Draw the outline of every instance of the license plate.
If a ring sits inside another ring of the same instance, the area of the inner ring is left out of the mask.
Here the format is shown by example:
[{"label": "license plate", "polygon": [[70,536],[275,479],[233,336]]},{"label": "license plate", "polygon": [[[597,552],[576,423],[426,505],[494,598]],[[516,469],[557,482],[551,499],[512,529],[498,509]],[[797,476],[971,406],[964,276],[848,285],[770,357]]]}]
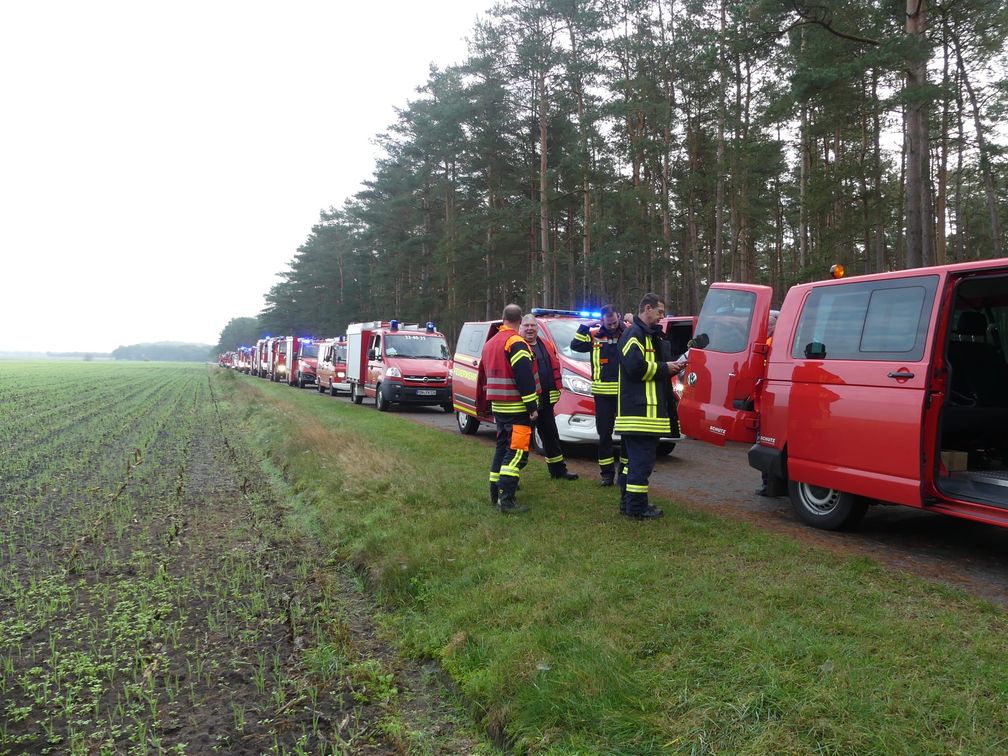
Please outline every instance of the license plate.
[{"label": "license plate", "polygon": [[436,390],[428,389],[420,389],[416,391],[418,396],[436,396]]}]

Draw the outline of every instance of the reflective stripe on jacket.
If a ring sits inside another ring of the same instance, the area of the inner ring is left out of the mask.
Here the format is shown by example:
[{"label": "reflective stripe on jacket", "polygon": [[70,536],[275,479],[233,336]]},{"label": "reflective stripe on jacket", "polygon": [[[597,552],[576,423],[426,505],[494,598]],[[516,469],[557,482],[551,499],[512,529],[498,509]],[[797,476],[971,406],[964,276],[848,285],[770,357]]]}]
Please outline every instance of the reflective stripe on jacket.
[{"label": "reflective stripe on jacket", "polygon": [[591,330],[587,324],[581,324],[570,345],[571,351],[591,353],[592,373],[592,395],[618,395],[619,363],[619,340],[623,332],[619,325],[614,333],[602,327]]},{"label": "reflective stripe on jacket", "polygon": [[662,338],[660,330],[648,328],[636,315],[633,323],[624,333],[619,342],[619,380],[617,417],[615,423],[615,431],[622,434],[669,435],[671,431],[668,409],[669,373],[662,347]]},{"label": "reflective stripe on jacket", "polygon": [[502,325],[496,335],[484,344],[479,371],[478,384],[485,393],[485,400],[490,402],[492,414],[517,414],[534,411],[540,390],[538,377],[534,370],[533,355],[526,341],[509,326]]}]

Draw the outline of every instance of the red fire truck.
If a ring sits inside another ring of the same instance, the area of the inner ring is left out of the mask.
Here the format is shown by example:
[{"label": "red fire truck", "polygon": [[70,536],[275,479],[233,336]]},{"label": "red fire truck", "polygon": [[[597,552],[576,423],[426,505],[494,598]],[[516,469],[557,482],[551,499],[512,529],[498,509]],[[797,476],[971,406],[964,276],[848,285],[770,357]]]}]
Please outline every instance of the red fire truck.
[{"label": "red fire truck", "polygon": [[764,286],[718,283],[709,290],[696,326],[695,347],[689,351],[679,412],[684,434],[721,445],[728,441],[755,442],[749,452],[749,464],[767,474],[770,495],[788,493],[798,518],[815,527],[837,529],[857,522],[871,503],[894,503],[1008,527],[1008,342],[1008,258],[821,281],[792,287],[784,298],[771,344],[766,343],[772,290]]},{"label": "red fire truck", "polygon": [[257,340],[253,357],[252,370],[252,374],[262,378],[268,378],[270,373],[270,363],[272,352],[272,340],[269,336]]},{"label": "red fire truck", "polygon": [[[554,409],[560,440],[566,443],[598,443],[598,435],[595,424],[595,403],[591,393],[591,355],[570,350],[570,344],[581,323],[598,323],[602,313],[535,308],[529,312],[537,317],[540,338],[550,342],[554,347],[560,362],[562,383],[560,398]],[[502,320],[464,323],[460,333],[454,357],[452,374],[453,404],[460,433],[475,434],[481,421],[493,425],[492,417],[478,415],[476,411],[476,387],[478,370],[484,344],[499,330]],[[661,440],[658,449],[660,454],[670,454],[679,439],[677,435]],[[667,318],[667,332],[679,334],[679,326]]]},{"label": "red fire truck", "polygon": [[285,370],[281,371],[278,380],[284,380],[291,386],[303,387],[315,384],[316,380],[318,346],[311,338],[294,336],[283,337],[282,353]]},{"label": "red fire truck", "polygon": [[338,391],[350,391],[350,385],[347,381],[346,375],[347,343],[344,337],[321,340],[318,344],[317,378],[316,385],[319,393],[329,392],[334,397]]},{"label": "red fire truck", "polygon": [[429,321],[424,328],[417,325],[402,325],[396,320],[349,324],[347,331],[347,380],[354,403],[360,404],[365,397],[375,397],[375,407],[386,412],[393,404],[440,405],[447,412],[451,411],[450,354],[445,337]]}]

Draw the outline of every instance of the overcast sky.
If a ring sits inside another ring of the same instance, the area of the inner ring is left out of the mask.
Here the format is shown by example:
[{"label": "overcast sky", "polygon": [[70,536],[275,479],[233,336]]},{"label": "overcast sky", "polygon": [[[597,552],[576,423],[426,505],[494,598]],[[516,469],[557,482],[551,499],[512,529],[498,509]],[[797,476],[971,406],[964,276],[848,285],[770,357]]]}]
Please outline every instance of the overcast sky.
[{"label": "overcast sky", "polygon": [[163,340],[214,343],[230,317],[257,315],[266,293],[307,236],[321,209],[342,204],[372,172],[377,151],[372,142],[425,81],[430,63],[443,66],[462,61],[475,19],[493,4],[488,0],[254,2],[233,0],[96,2],[28,0],[0,5],[0,350],[108,352],[120,345]]}]

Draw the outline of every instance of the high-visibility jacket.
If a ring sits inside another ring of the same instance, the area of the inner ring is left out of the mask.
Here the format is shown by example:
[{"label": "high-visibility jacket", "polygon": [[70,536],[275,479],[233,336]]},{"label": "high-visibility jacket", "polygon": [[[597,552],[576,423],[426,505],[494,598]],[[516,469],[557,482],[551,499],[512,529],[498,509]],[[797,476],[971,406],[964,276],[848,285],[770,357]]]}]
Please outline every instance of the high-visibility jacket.
[{"label": "high-visibility jacket", "polygon": [[478,405],[485,405],[489,401],[492,414],[518,414],[535,411],[537,407],[537,398],[540,391],[538,376],[534,369],[533,356],[528,344],[515,330],[503,324],[496,335],[485,343],[478,373],[477,385]]},{"label": "high-visibility jacket", "polygon": [[[551,343],[543,339],[539,338],[536,343],[541,344],[550,364],[549,366],[553,377],[553,388],[549,388],[549,404],[554,405],[559,401],[562,384],[562,377],[560,363],[554,347]],[[538,355],[537,350],[530,345],[533,357],[534,369],[537,379],[540,383],[540,388],[541,392],[546,391],[539,373]]]},{"label": "high-visibility jacket", "polygon": [[670,374],[666,363],[661,332],[657,327],[649,328],[636,315],[632,325],[626,329],[619,342],[620,362],[617,417],[615,423],[615,431],[621,434],[653,435],[660,436],[670,435],[671,429],[668,406],[670,385]]},{"label": "high-visibility jacket", "polygon": [[613,332],[602,326],[593,330],[586,324],[581,324],[570,344],[570,350],[583,353],[590,352],[592,367],[592,395],[616,396],[618,392],[619,366],[619,340],[624,330],[619,324]]}]

